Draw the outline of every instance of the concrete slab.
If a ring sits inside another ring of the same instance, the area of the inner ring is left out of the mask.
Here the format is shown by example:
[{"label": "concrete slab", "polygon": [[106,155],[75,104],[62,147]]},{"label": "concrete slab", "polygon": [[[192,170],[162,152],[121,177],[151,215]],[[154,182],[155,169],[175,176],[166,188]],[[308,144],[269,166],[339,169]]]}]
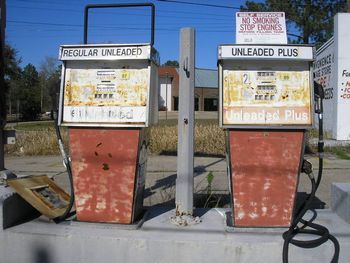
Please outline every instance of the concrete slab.
[{"label": "concrete slab", "polygon": [[[124,229],[112,224],[105,224],[83,223],[79,222],[56,224],[42,218],[5,230],[0,230],[0,262],[8,263],[15,262],[55,263],[66,262],[102,262],[192,262],[281,262],[283,241],[281,236],[284,229],[273,230],[235,229],[227,229],[225,215],[230,209],[217,208],[213,209],[200,209],[194,210],[201,219],[202,223],[189,227],[180,227],[170,224],[170,217],[174,215],[173,208],[153,207],[149,210],[148,217],[140,229]],[[149,206],[165,204],[172,204],[175,192],[176,166],[176,156],[150,156],[146,181],[146,188],[145,205]],[[60,156],[39,157],[6,157],[6,167],[20,174],[49,174],[68,188],[68,182]],[[195,159],[195,184],[196,194],[206,193],[208,184],[206,177],[209,172],[213,172],[214,176],[212,187],[213,193],[228,193],[228,187],[225,158],[200,157]],[[319,210],[317,222],[323,224],[338,238],[341,247],[340,262],[347,262],[350,257],[350,225],[330,210]],[[318,195],[323,200],[330,200],[330,186],[332,182],[337,181],[350,182],[350,162],[327,157],[325,164],[324,179],[321,185]],[[290,246],[290,262],[329,262],[333,252],[333,245],[329,242],[316,249],[306,250]],[[301,175],[299,190],[309,191],[308,179]],[[317,163],[316,158],[309,158],[316,169]]]},{"label": "concrete slab", "polygon": [[[181,227],[170,224],[170,217],[174,215],[175,210],[166,208],[153,208],[142,227],[138,230],[129,230],[121,229],[112,224],[90,224],[75,222],[74,224],[64,223],[57,225],[51,222],[41,219],[30,222],[5,230],[1,230],[0,239],[1,262],[55,263],[68,262],[83,263],[97,262],[101,263],[122,262],[182,262],[186,263],[205,262],[245,262],[249,263],[260,262],[281,263],[283,239],[281,235],[283,231],[254,231],[244,232],[240,231],[226,232],[225,214],[228,209],[202,209],[194,211],[201,217],[202,223],[188,227]],[[325,225],[338,239],[341,245],[340,262],[345,263],[350,257],[350,225],[328,210],[318,211],[318,222]],[[329,242],[316,249],[301,249],[290,246],[290,262],[329,262],[333,252],[333,245]]]}]

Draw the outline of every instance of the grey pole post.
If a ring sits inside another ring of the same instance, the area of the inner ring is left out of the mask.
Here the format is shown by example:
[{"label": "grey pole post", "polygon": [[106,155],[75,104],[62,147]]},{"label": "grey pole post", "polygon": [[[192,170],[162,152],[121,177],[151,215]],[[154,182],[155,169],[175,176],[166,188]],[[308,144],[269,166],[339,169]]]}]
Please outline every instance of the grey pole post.
[{"label": "grey pole post", "polygon": [[195,30],[192,28],[183,28],[180,32],[180,45],[179,78],[179,105],[178,128],[178,141],[177,164],[176,195],[175,199],[176,203],[176,215],[193,215],[193,190],[194,180],[193,176],[194,164],[194,98],[195,52]]},{"label": "grey pole post", "polygon": [[5,92],[4,71],[4,64],[3,53],[5,42],[5,35],[6,11],[5,0],[0,0],[0,171],[4,170],[5,169],[4,164],[4,140],[3,142],[4,136],[3,131],[6,119],[6,102]]}]

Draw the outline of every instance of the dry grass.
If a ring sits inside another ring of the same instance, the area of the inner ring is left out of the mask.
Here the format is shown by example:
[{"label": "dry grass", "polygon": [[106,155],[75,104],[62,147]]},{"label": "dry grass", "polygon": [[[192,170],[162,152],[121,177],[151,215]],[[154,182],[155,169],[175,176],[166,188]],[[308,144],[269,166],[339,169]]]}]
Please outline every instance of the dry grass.
[{"label": "dry grass", "polygon": [[204,124],[198,123],[195,128],[195,152],[199,154],[214,155],[225,155],[225,134],[222,128],[221,128],[216,124],[210,124],[202,123]]},{"label": "dry grass", "polygon": [[[55,155],[59,154],[59,150],[56,136],[55,132],[53,128],[49,128],[44,130],[30,131],[17,131],[17,135],[16,144],[12,145],[5,145],[5,153],[12,155]],[[67,132],[63,129],[62,135],[66,142]]]},{"label": "dry grass", "polygon": [[[59,154],[58,146],[55,131],[53,126],[53,122],[38,122],[36,123],[20,124],[15,127],[17,131],[17,140],[15,145],[5,145],[5,152],[10,155],[54,155]],[[216,120],[196,120],[195,125],[195,155],[225,156],[225,140],[224,131],[218,125]],[[176,155],[177,151],[177,120],[162,120],[158,125],[154,126],[149,129],[149,150],[151,154],[172,154]],[[338,147],[325,148],[325,151],[335,155],[339,158],[346,159],[350,158],[350,146]],[[67,130],[62,128],[62,136],[66,145],[68,141]],[[317,147],[309,144],[307,144],[309,152],[313,153],[317,152]],[[317,137],[317,130],[311,130],[308,134],[309,138]]]},{"label": "dry grass", "polygon": [[178,139],[177,132],[177,126],[173,125],[169,126],[162,125],[158,125],[150,128],[149,137],[149,149],[152,154],[154,154],[175,153],[177,148],[177,143]]},{"label": "dry grass", "polygon": [[[53,127],[53,123],[37,124],[25,124],[17,126],[17,140],[15,145],[7,145],[5,149],[6,153],[12,155],[52,155],[59,154],[57,143],[56,135]],[[195,150],[196,154],[205,155],[224,155],[225,151],[224,131],[216,124],[217,120],[197,120],[195,128]],[[150,138],[149,145],[150,154],[176,154],[177,150],[177,123],[174,119],[168,121],[162,121],[157,125],[150,128],[149,133]],[[67,142],[67,131],[62,128],[62,135],[65,142]]]},{"label": "dry grass", "polygon": [[[216,124],[212,121],[208,120],[198,120],[195,126],[195,153],[202,155],[225,155],[225,146],[224,131]],[[150,133],[150,146],[149,146],[151,154],[175,154],[177,151],[178,136],[177,135],[177,125],[173,123],[174,124],[166,126],[162,122],[160,124],[151,128]]]}]

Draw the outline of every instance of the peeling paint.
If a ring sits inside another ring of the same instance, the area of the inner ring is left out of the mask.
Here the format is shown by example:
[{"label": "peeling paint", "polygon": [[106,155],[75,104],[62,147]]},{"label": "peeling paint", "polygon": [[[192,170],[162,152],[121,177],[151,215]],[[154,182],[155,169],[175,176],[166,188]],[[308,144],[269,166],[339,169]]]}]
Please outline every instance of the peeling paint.
[{"label": "peeling paint", "polygon": [[[104,222],[128,224],[132,221],[134,186],[137,163],[137,158],[139,134],[140,130],[127,130],[107,129],[103,130],[93,129],[81,129],[69,128],[69,140],[76,143],[71,144],[72,168],[75,194],[76,198],[77,217],[79,221]],[[128,149],[126,155],[124,149]]]},{"label": "peeling paint", "polygon": [[303,132],[293,132],[269,131],[267,136],[264,135],[264,131],[246,131],[230,130],[230,145],[232,172],[233,213],[235,225],[251,227],[258,226],[274,227],[275,226],[289,226],[291,221],[294,204],[294,200],[297,184],[298,172],[300,161],[300,153],[302,148]]}]

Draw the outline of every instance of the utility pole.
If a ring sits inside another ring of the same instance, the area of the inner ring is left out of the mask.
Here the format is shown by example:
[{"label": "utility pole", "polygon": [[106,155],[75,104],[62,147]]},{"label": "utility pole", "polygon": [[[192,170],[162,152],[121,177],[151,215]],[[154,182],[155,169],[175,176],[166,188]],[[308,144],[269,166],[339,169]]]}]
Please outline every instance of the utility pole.
[{"label": "utility pole", "polygon": [[6,120],[6,102],[5,91],[4,70],[4,55],[5,37],[6,15],[6,5],[5,0],[0,0],[0,171],[4,170],[4,128]]},{"label": "utility pole", "polygon": [[178,128],[178,142],[177,165],[176,194],[175,200],[176,202],[176,215],[179,216],[186,215],[193,216],[193,190],[194,180],[193,176],[194,164],[194,85],[195,63],[195,32],[193,28],[183,28],[180,32],[180,56],[179,79],[179,105]]}]

